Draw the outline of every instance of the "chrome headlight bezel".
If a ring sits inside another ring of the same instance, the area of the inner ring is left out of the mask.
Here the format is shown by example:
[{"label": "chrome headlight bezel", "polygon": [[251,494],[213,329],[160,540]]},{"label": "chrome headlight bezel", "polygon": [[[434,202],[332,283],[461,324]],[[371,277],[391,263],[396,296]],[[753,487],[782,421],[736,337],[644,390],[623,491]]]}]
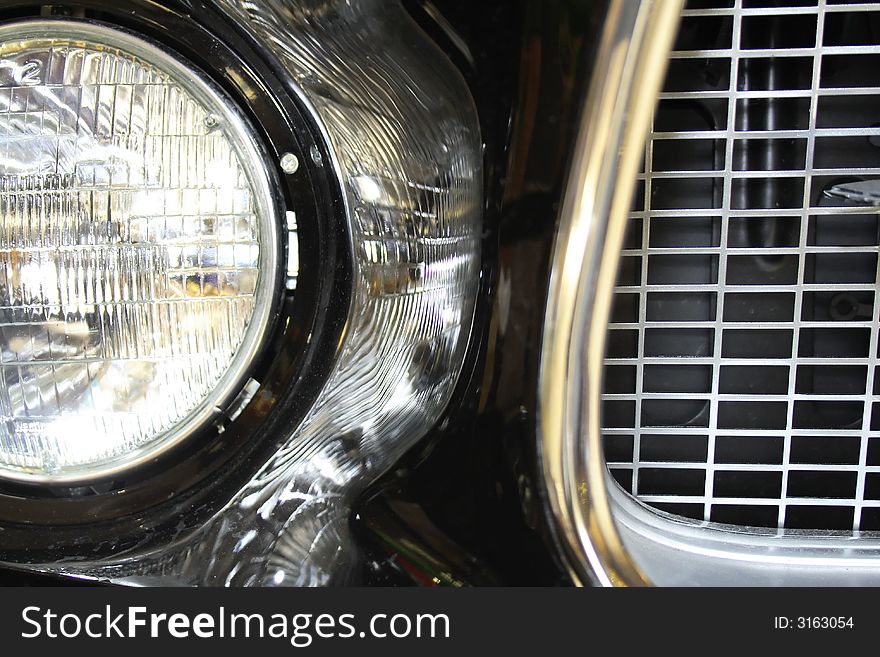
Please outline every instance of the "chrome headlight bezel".
[{"label": "chrome headlight bezel", "polygon": [[[213,479],[185,490],[144,480],[136,496],[118,504],[109,493],[100,525],[81,513],[96,506],[68,496],[42,506],[42,513],[61,515],[66,505],[80,510],[75,524],[39,530],[5,532],[0,547],[0,563],[116,582],[277,586],[347,582],[358,569],[349,523],[354,498],[389,468],[440,419],[458,381],[469,346],[480,281],[483,197],[480,125],[469,88],[454,66],[397,3],[325,1],[314,3],[216,0],[200,5],[197,17],[182,0],[160,9],[147,0],[130,0],[138,19],[113,15],[112,21],[146,20],[172,32],[167,37],[189,61],[215,68],[200,38],[220,40],[242,67],[259,71],[249,79],[282,120],[262,128],[299,145],[294,151],[302,167],[287,178],[293,200],[314,194],[322,202],[308,238],[297,210],[300,272],[291,304],[313,302],[313,314],[280,319],[266,355],[266,374],[254,399],[219,438],[238,457],[226,437],[233,431],[253,448],[239,460],[229,457]],[[104,11],[95,0],[75,3],[98,16]],[[241,71],[220,70],[239,89]],[[198,20],[196,39],[183,29]],[[153,504],[132,514],[133,501]],[[324,240],[336,241],[332,254]]]}]

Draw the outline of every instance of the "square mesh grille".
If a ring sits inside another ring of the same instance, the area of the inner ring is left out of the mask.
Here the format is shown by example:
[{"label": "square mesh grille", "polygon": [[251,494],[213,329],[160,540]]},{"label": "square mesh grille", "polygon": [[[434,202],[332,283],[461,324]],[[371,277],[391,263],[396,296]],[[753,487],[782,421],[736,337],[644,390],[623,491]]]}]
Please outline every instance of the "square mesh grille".
[{"label": "square mesh grille", "polygon": [[880,530],[880,383],[876,383],[878,348],[878,210],[868,194],[841,196],[840,190],[857,181],[880,181],[880,4],[810,0],[706,0],[688,3],[646,149],[618,279],[608,339],[603,412],[606,458],[613,477],[632,495],[657,508],[695,519],[755,527],[790,529]]}]

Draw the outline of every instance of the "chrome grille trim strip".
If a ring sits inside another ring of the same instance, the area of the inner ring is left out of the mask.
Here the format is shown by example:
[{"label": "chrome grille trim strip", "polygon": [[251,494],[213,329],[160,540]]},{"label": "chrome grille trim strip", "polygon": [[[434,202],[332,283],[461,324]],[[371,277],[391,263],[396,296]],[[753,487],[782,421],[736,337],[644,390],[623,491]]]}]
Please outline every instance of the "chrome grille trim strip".
[{"label": "chrome grille trim strip", "polygon": [[615,485],[610,488],[610,501],[620,534],[628,552],[653,584],[676,586],[880,586],[880,548],[877,541],[854,534],[842,535],[832,532],[816,535],[791,530],[781,535],[774,529],[764,529],[757,533],[745,532],[740,528],[695,521],[686,521],[641,505]]},{"label": "chrome grille trim strip", "polygon": [[599,45],[594,57],[593,76],[582,113],[575,158],[568,177],[553,257],[542,346],[538,398],[538,439],[545,493],[555,533],[573,581],[578,584],[641,585],[647,582],[620,542],[609,501],[598,416],[605,339],[613,287],[640,154],[683,4],[680,0],[611,0]]}]

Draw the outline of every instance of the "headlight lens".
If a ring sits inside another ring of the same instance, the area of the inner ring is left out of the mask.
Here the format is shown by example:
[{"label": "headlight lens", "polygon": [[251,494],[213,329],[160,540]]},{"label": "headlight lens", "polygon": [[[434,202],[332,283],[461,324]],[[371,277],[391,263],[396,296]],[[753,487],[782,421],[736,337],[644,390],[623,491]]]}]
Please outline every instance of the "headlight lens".
[{"label": "headlight lens", "polygon": [[252,132],[224,95],[196,72],[153,45],[128,33],[94,24],[34,20],[0,27],[0,412],[0,477],[60,483],[114,473],[150,458],[194,432],[235,395],[267,329],[274,293],[277,229],[268,176]]}]

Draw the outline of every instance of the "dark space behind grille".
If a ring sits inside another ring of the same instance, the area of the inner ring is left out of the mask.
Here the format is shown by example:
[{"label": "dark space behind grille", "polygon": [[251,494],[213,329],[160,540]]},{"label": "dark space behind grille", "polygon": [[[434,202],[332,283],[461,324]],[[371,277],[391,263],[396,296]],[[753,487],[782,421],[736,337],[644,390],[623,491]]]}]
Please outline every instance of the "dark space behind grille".
[{"label": "dark space behind grille", "polygon": [[880,530],[880,373],[874,368],[880,351],[875,305],[880,227],[876,206],[836,194],[836,186],[880,178],[880,5],[854,11],[843,1],[821,8],[812,1],[705,0],[688,3],[655,116],[623,255],[608,340],[603,406],[606,458],[614,479],[627,491],[656,508],[685,517],[744,526],[789,529]]}]

